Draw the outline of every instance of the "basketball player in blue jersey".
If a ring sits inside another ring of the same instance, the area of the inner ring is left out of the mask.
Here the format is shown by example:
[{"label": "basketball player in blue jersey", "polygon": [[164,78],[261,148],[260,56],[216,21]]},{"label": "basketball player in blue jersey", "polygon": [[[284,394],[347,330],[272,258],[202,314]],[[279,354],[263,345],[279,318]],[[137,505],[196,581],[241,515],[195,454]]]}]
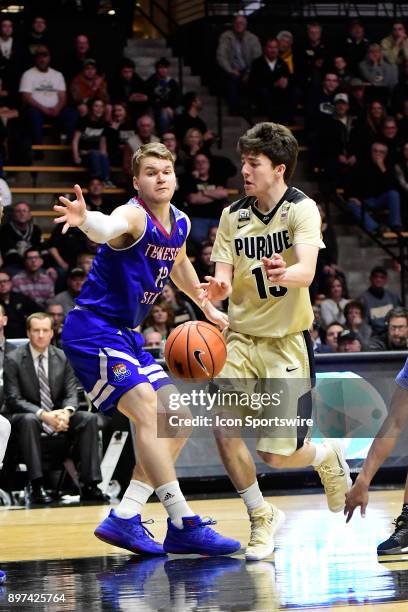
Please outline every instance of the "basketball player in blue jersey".
[{"label": "basketball player in blue jersey", "polygon": [[[389,413],[371,446],[367,456],[352,488],[346,495],[344,514],[347,515],[347,523],[351,520],[355,509],[360,506],[361,516],[364,517],[369,498],[368,491],[372,480],[378,470],[391,453],[395,446],[408,421],[408,359],[396,379],[397,387],[393,395]],[[396,518],[394,533],[377,547],[377,555],[390,555],[408,552],[408,478],[407,476],[401,514]]]},{"label": "basketball player in blue jersey", "polygon": [[[204,521],[191,510],[182,493],[176,477],[174,463],[184,441],[179,439],[165,439],[157,436],[158,410],[165,409],[165,400],[172,381],[163,369],[143,347],[143,336],[134,330],[146,317],[169,278],[198,305],[202,296],[197,275],[186,254],[186,240],[190,227],[189,218],[170,203],[176,186],[173,156],[163,144],[153,143],[141,147],[133,156],[134,186],[139,195],[107,216],[99,212],[87,212],[80,186],[73,187],[77,198],[73,201],[60,196],[61,205],[53,207],[61,215],[55,222],[64,223],[63,232],[70,227],[78,227],[94,241],[101,244],[88,277],[74,308],[68,315],[62,336],[63,348],[93,404],[102,412],[109,412],[115,403],[119,411],[128,417],[135,425],[138,462],[129,485],[119,506],[96,528],[95,535],[102,540],[137,553],[162,554],[167,552],[212,555],[233,553],[240,548],[239,542],[222,536],[209,527],[214,521]],[[163,546],[155,541],[141,520],[141,510],[154,489],[169,516],[167,533]],[[227,324],[227,317],[209,304],[202,309],[208,319],[222,328]]]}]

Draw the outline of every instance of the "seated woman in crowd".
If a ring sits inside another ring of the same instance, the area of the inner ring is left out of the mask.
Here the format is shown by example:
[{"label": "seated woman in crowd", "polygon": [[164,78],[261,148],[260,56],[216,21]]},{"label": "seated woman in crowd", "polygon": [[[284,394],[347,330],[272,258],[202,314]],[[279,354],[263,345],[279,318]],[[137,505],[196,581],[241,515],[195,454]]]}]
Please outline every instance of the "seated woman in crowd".
[{"label": "seated woman in crowd", "polygon": [[365,318],[365,309],[362,303],[357,300],[350,300],[346,305],[344,309],[345,323],[345,328],[355,333],[358,337],[362,346],[362,350],[366,350],[368,346],[372,333],[372,329],[366,321]]},{"label": "seated woman in crowd", "polygon": [[321,313],[322,325],[326,327],[335,320],[343,325],[344,325],[346,321],[344,313],[344,309],[349,300],[345,296],[345,288],[342,279],[338,276],[328,279],[327,286],[328,284],[327,298],[321,303]]},{"label": "seated woman in crowd", "polygon": [[80,119],[72,141],[72,151],[74,163],[80,165],[83,161],[90,167],[91,175],[100,177],[103,181],[105,187],[115,187],[110,179],[110,164],[107,152],[107,145],[106,134],[107,124],[104,119],[105,109],[105,104],[103,100],[99,99],[94,99],[89,102],[89,115]]},{"label": "seated woman in crowd", "polygon": [[124,102],[113,104],[112,115],[112,119],[106,131],[107,143],[110,161],[115,165],[122,165],[125,147],[129,140],[131,138],[136,136],[136,131],[130,116],[128,114],[127,106]]},{"label": "seated woman in crowd", "polygon": [[166,340],[168,336],[174,327],[174,310],[166,301],[162,300],[154,304],[149,315],[146,319],[143,325],[143,335],[146,336],[149,332],[156,331],[160,333],[163,340]]},{"label": "seated woman in crowd", "polygon": [[174,327],[189,320],[196,320],[196,316],[192,306],[176,288],[170,281],[164,286],[162,293],[162,298],[172,309],[174,313]]}]

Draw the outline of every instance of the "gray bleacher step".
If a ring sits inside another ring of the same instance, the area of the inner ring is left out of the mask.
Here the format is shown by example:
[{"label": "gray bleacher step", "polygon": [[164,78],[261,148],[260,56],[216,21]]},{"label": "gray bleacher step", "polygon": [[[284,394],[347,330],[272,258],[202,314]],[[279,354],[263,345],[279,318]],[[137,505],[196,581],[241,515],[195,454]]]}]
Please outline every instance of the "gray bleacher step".
[{"label": "gray bleacher step", "polygon": [[167,48],[167,42],[164,38],[150,39],[152,38],[145,39],[135,38],[131,38],[127,40],[127,46],[139,49],[156,48]]}]

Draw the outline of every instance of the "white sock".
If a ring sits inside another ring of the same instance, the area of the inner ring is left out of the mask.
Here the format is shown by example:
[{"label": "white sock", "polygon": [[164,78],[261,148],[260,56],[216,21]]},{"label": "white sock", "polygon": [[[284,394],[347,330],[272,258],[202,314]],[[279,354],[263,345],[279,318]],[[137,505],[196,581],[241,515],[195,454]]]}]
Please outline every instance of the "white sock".
[{"label": "white sock", "polygon": [[188,505],[180,488],[179,482],[176,480],[163,485],[157,488],[155,491],[160,501],[165,508],[173,525],[181,529],[183,528],[183,523],[182,518],[188,516],[195,516],[195,514]]},{"label": "white sock", "polygon": [[245,490],[237,491],[243,500],[247,508],[248,512],[250,512],[263,505],[265,502],[257,480]]},{"label": "white sock", "polygon": [[324,443],[322,444],[311,444],[315,449],[315,456],[311,463],[312,466],[315,467],[319,466],[327,457],[330,451],[330,450]]},{"label": "white sock", "polygon": [[131,480],[129,485],[122,498],[121,502],[115,510],[116,515],[122,518],[127,519],[141,513],[143,507],[155,489],[149,485],[137,480]]}]

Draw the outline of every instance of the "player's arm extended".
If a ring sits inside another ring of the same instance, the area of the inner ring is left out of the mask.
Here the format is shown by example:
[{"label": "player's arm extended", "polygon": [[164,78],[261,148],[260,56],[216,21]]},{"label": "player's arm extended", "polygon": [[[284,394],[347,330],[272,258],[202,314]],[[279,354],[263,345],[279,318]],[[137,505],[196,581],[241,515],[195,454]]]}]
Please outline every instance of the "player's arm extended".
[{"label": "player's arm extended", "polygon": [[65,233],[69,227],[77,227],[83,231],[92,241],[99,243],[105,243],[113,240],[125,234],[130,234],[135,240],[142,234],[145,222],[145,213],[136,207],[127,205],[120,206],[113,211],[111,215],[106,215],[98,211],[87,211],[81,188],[76,184],[74,187],[76,198],[73,202],[61,195],[59,199],[63,206],[59,205],[54,206],[54,210],[61,215],[53,221],[56,223],[64,223],[62,233]]},{"label": "player's arm extended", "polygon": [[368,489],[374,476],[385,460],[389,457],[408,421],[408,390],[398,386],[393,395],[389,413],[372,444],[370,448],[361,470],[352,488],[346,495],[346,501],[344,513],[347,515],[347,522],[351,519],[354,511],[359,505],[361,508],[361,515],[364,516],[366,507],[368,502]]},{"label": "player's arm extended", "polygon": [[208,320],[209,320],[223,329],[228,325],[228,316],[214,307],[209,301],[203,307],[203,291],[200,286],[199,279],[193,266],[187,255],[185,244],[184,244],[175,261],[171,272],[170,277],[177,287],[193,300],[203,311]]},{"label": "player's arm extended", "polygon": [[270,282],[276,284],[289,288],[309,287],[313,280],[315,274],[317,258],[319,249],[317,246],[305,244],[296,244],[294,247],[296,263],[286,268],[286,263],[281,255],[275,255],[271,258],[262,258],[265,268],[267,277]]}]

